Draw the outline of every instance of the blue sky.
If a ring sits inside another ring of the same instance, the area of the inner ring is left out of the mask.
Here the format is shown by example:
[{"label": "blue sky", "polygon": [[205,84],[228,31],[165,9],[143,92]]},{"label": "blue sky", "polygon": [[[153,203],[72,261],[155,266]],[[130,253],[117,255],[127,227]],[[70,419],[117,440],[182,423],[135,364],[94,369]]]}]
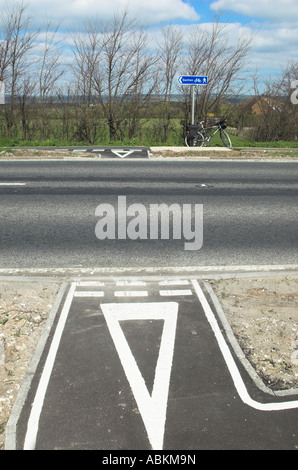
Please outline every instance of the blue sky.
[{"label": "blue sky", "polygon": [[[41,26],[47,17],[57,21],[62,21],[61,38],[67,42],[69,36],[66,31],[70,28],[80,31],[84,20],[97,17],[104,21],[109,19],[116,11],[128,8],[132,15],[139,17],[145,23],[152,35],[158,36],[161,26],[169,23],[181,25],[186,37],[192,26],[200,23],[206,28],[211,20],[212,15],[220,10],[222,22],[229,23],[230,39],[232,44],[238,34],[255,31],[254,45],[249,56],[249,68],[251,73],[256,71],[262,76],[272,76],[278,73],[291,61],[298,61],[298,0],[28,0],[29,4],[28,10],[37,26]],[[18,0],[0,0],[0,9],[18,2]]]},{"label": "blue sky", "polygon": [[206,22],[210,21],[210,14],[220,11],[222,21],[230,23],[233,28],[240,31],[245,28],[249,31],[254,31],[255,35],[254,45],[250,54],[250,69],[252,73],[256,71],[262,76],[267,77],[276,75],[292,61],[298,62],[298,0],[192,0],[187,2],[200,16],[199,22]]}]

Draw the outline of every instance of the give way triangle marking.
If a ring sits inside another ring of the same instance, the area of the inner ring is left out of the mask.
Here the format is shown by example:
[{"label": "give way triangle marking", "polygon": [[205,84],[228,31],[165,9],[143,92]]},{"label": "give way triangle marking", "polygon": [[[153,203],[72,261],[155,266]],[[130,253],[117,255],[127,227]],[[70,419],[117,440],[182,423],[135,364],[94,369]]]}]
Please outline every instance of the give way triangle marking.
[{"label": "give way triangle marking", "polygon": [[[162,450],[163,444],[167,405],[175,339],[178,310],[178,302],[156,302],[154,303],[129,303],[101,304],[101,308],[117,351],[124,370],[132,390],[145,426],[151,446],[153,450]],[[120,321],[126,321],[128,320],[164,320],[164,323],[155,373],[153,389],[150,396],[143,377],[139,369],[120,325]]]},{"label": "give way triangle marking", "polygon": [[134,150],[127,150],[129,151],[121,150],[112,150],[112,153],[116,154],[118,157],[123,158],[124,158],[131,154],[135,152],[136,150],[132,149]]}]

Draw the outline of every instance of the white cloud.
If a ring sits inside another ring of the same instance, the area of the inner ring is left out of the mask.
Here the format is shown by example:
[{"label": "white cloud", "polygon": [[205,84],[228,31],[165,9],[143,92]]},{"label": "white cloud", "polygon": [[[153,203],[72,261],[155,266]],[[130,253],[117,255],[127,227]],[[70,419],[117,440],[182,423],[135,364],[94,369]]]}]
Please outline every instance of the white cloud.
[{"label": "white cloud", "polygon": [[[62,20],[64,25],[76,24],[76,28],[83,22],[88,19],[98,18],[104,21],[112,17],[115,12],[121,12],[127,9],[131,16],[137,17],[139,21],[145,24],[156,24],[163,22],[179,20],[192,21],[197,21],[199,16],[188,2],[184,0],[84,0],[29,0],[29,6],[28,11],[36,24],[42,22],[47,17],[51,18],[58,21]],[[7,4],[7,0],[0,0],[0,8]],[[9,5],[19,3],[18,0],[10,0]]]},{"label": "white cloud", "polygon": [[298,0],[214,0],[211,4],[212,10],[220,10],[224,12],[233,12],[237,14],[241,14],[251,19],[251,23],[246,24],[250,27],[256,26],[254,45],[250,57],[251,69],[255,68],[261,73],[265,75],[279,73],[282,67],[285,68],[289,62],[294,61],[298,62],[298,51],[297,47],[298,27]]},{"label": "white cloud", "polygon": [[[181,26],[186,43],[193,27],[197,24],[199,17],[188,0],[29,0],[28,12],[34,22],[34,26],[42,29],[47,17],[55,21],[64,20],[55,39],[60,39],[64,48],[65,63],[71,62],[72,58],[70,48],[72,44],[72,37],[67,31],[68,26],[73,31],[81,32],[85,20],[97,18],[106,21],[112,17],[114,13],[127,8],[133,16],[137,16],[142,21],[149,26],[149,41],[153,46],[161,37],[161,23],[171,21],[175,24],[180,21],[185,24]],[[255,24],[257,26],[254,45],[250,54],[250,71],[257,69],[264,74],[277,72],[290,61],[298,61],[297,39],[298,35],[298,0],[212,0],[209,4],[214,9],[221,8],[223,12],[228,11],[245,14],[251,21],[244,25],[239,22],[231,23],[228,27],[228,42],[233,45],[237,40],[238,34],[248,34],[252,31]],[[0,9],[8,5],[9,8],[22,0],[0,0]],[[211,27],[210,23],[205,23],[200,26],[207,30]],[[261,21],[254,22],[254,18]],[[197,0],[198,6],[201,0]],[[39,41],[43,39],[41,34]]]},{"label": "white cloud", "polygon": [[227,10],[247,16],[251,18],[255,18],[280,21],[284,20],[297,22],[298,14],[298,0],[216,0],[211,4],[211,8],[215,10]]}]

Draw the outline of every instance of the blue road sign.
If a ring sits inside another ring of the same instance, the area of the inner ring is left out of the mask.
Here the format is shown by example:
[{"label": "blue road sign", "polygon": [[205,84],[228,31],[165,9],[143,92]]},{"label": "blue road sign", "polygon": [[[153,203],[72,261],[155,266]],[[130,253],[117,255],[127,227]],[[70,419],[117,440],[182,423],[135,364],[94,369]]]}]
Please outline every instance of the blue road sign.
[{"label": "blue road sign", "polygon": [[179,84],[184,85],[207,85],[208,83],[208,77],[206,76],[180,76],[178,79]]}]

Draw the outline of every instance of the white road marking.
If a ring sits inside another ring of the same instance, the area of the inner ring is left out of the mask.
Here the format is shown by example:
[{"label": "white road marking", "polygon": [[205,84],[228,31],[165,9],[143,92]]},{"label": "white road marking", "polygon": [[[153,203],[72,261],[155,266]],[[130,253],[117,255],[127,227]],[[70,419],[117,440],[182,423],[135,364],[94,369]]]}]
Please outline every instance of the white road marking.
[{"label": "white road marking", "polygon": [[0,181],[0,186],[24,186],[28,183],[1,183]]},{"label": "white road marking", "polygon": [[[103,304],[101,307],[120,359],[135,397],[146,428],[151,445],[154,450],[162,450],[164,433],[168,395],[175,340],[178,310],[178,302],[162,302],[148,303],[110,304]],[[124,320],[164,320],[164,326],[161,341],[159,355],[155,372],[155,378],[151,397],[129,347],[119,323]],[[30,450],[35,448],[40,416],[42,409],[46,392],[63,332],[77,285],[91,285],[81,281],[72,283],[66,298],[54,335],[30,412],[24,444],[24,450]],[[197,280],[191,280],[192,285],[205,313],[207,319],[213,331],[230,373],[238,394],[244,403],[253,408],[262,411],[276,411],[294,409],[298,408],[298,400],[269,403],[260,403],[252,399],[249,395],[236,364],[209,304]],[[127,295],[130,291],[122,291]],[[89,282],[94,285],[93,281]]]},{"label": "white road marking", "polygon": [[117,155],[118,157],[123,158],[124,158],[133,153],[138,151],[140,150],[131,150],[127,151],[121,150],[115,151],[117,150],[111,150],[112,152],[113,153]]},{"label": "white road marking", "polygon": [[36,445],[36,440],[38,429],[39,421],[47,388],[60,342],[72,301],[76,287],[76,283],[72,283],[70,288],[63,308],[60,317],[51,345],[43,371],[41,377],[33,403],[30,415],[28,422],[24,445],[24,450],[34,450]]},{"label": "white road marking", "polygon": [[197,280],[192,280],[193,286],[202,306],[208,321],[213,331],[232,378],[237,391],[243,402],[255,409],[262,411],[277,411],[298,408],[298,400],[275,403],[261,403],[254,400],[250,397],[248,393],[237,366],[231,353],[209,304]]},{"label": "white road marking", "polygon": [[175,279],[171,280],[164,280],[159,282],[159,285],[162,286],[177,286],[189,285],[189,281],[187,280],[178,280]]},{"label": "white road marking", "polygon": [[161,296],[186,296],[193,295],[191,290],[189,289],[185,289],[187,290],[161,290],[159,291]]},{"label": "white road marking", "polygon": [[115,291],[114,293],[115,297],[146,297],[148,296],[148,292],[146,291]]},{"label": "white road marking", "polygon": [[[153,450],[161,450],[163,446],[165,424],[168,395],[174,348],[176,329],[178,310],[178,303],[174,302],[159,302],[157,303],[102,304],[101,307],[112,337],[122,365],[135,397],[138,407],[146,428],[149,440]],[[126,320],[164,320],[164,324],[159,353],[155,373],[154,384],[151,397],[149,393],[144,380],[121,328],[119,322]]]},{"label": "white road marking", "polygon": [[104,282],[98,281],[80,281],[76,283],[78,287],[91,287],[104,286],[105,284]]},{"label": "white road marking", "polygon": [[74,297],[104,297],[104,295],[105,295],[103,291],[77,291],[74,293]]}]

